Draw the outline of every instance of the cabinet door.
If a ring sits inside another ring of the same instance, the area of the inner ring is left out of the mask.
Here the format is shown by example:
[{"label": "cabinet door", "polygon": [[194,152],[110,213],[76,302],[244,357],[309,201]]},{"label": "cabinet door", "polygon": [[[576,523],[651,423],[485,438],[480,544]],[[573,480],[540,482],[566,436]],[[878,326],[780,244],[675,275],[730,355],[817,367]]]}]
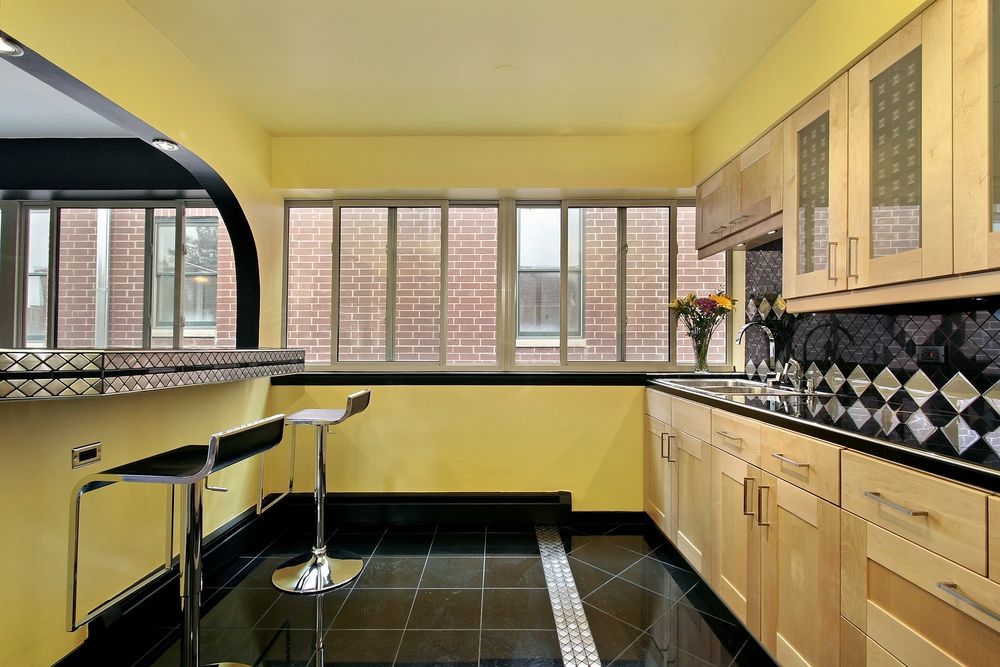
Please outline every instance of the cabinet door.
[{"label": "cabinet door", "polygon": [[696,247],[701,248],[722,239],[728,232],[730,223],[736,215],[735,211],[736,197],[736,184],[738,176],[738,164],[734,161],[728,164],[698,187],[696,207],[697,221],[696,228],[697,232]]},{"label": "cabinet door", "polygon": [[952,235],[952,123],[951,0],[938,0],[849,71],[849,132],[848,288],[868,287],[952,274],[953,266]]},{"label": "cabinet door", "polygon": [[786,120],[784,127],[784,190],[783,231],[784,244],[783,289],[786,298],[826,293],[847,289],[847,153],[848,131],[848,83],[846,73],[813,98]]},{"label": "cabinet door", "polygon": [[762,524],[761,642],[782,665],[839,666],[840,598],[840,517],[837,507],[785,481],[765,473],[759,491],[758,523]]},{"label": "cabinet door", "polygon": [[997,131],[1000,126],[1000,114],[994,109],[1000,101],[994,92],[1000,89],[1000,15],[1000,7],[995,0],[953,0],[954,35],[961,37],[954,41],[954,147],[954,252],[955,272],[960,273],[1000,268],[1000,138]]},{"label": "cabinet door", "polygon": [[756,490],[761,478],[761,470],[717,448],[712,448],[712,495],[713,555],[710,582],[717,594],[752,633],[759,638],[760,626],[760,563],[761,547],[760,528],[756,520]]},{"label": "cabinet door", "polygon": [[677,500],[677,548],[693,567],[707,578],[710,571],[711,463],[711,446],[687,433],[675,430],[677,447],[676,478],[678,491]]},{"label": "cabinet door", "polygon": [[734,232],[770,217],[782,210],[783,191],[782,182],[782,162],[783,128],[779,125],[740,154],[736,161],[738,165],[738,177],[735,193],[734,217],[729,224],[729,231]]},{"label": "cabinet door", "polygon": [[677,446],[670,427],[656,419],[647,417],[647,426],[645,435],[644,480],[644,507],[646,512],[670,541],[676,541],[676,500],[675,467]]},{"label": "cabinet door", "polygon": [[1000,653],[1000,585],[970,571],[909,541],[844,511],[843,585],[849,592],[844,597],[843,615],[902,663],[911,667],[973,666],[998,664]]}]

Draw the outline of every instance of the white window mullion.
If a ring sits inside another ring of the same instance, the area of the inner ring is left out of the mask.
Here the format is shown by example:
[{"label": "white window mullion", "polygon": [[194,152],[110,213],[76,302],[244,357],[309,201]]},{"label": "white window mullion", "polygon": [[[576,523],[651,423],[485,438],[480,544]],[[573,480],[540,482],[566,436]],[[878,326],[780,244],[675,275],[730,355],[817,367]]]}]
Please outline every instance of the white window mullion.
[{"label": "white window mullion", "polygon": [[563,201],[560,208],[560,316],[559,349],[560,359],[559,366],[565,368],[568,362],[568,255],[569,251],[568,218],[568,212],[569,208],[567,202]]},{"label": "white window mullion", "polygon": [[447,200],[440,203],[440,255],[439,264],[440,268],[439,329],[439,359],[438,366],[443,369],[446,365],[448,325],[448,275],[449,253],[449,210]]}]

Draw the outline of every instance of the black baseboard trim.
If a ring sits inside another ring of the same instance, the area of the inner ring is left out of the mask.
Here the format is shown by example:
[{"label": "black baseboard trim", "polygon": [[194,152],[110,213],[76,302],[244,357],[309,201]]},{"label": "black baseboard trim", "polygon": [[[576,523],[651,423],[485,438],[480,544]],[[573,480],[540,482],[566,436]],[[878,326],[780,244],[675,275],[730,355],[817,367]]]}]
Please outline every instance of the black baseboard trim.
[{"label": "black baseboard trim", "polygon": [[641,511],[573,511],[571,515],[571,522],[577,524],[629,524],[650,523],[649,519],[645,512]]},{"label": "black baseboard trim", "polygon": [[[558,523],[566,521],[571,516],[572,498],[569,491],[534,493],[331,493],[326,496],[327,522],[331,525],[335,522],[358,523],[425,523],[446,524],[480,522],[519,523],[523,522],[544,523]],[[289,495],[280,505],[285,522],[309,531],[315,524],[313,495],[308,493],[295,493]]]}]

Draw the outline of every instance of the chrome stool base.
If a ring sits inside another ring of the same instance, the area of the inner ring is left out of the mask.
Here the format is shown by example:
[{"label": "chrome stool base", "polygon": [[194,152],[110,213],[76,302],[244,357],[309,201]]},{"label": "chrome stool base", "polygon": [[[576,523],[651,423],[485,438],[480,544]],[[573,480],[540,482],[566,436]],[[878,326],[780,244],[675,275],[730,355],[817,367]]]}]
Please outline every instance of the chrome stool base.
[{"label": "chrome stool base", "polygon": [[272,582],[275,587],[287,593],[300,594],[312,594],[325,592],[345,585],[355,580],[361,574],[365,563],[360,559],[343,559],[328,557],[324,551],[320,553],[314,553],[302,562],[282,567],[272,573]]}]

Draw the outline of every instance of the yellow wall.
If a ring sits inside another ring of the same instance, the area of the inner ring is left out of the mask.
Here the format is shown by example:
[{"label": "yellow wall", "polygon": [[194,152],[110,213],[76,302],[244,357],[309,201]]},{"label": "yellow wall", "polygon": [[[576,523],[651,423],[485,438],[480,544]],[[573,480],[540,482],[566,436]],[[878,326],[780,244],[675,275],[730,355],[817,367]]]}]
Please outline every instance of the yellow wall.
[{"label": "yellow wall", "polygon": [[[73,486],[83,475],[189,443],[207,443],[209,434],[258,418],[264,410],[268,386],[266,379],[235,383],[163,390],[141,394],[60,400],[0,403],[0,424],[4,424],[0,447],[0,479],[3,549],[0,559],[4,605],[0,607],[0,664],[22,667],[51,665],[84,640],[84,630],[70,635],[64,628],[70,497]],[[163,486],[118,485],[91,493],[84,499],[81,563],[81,608],[87,610],[148,573],[161,561],[166,507]],[[255,503],[259,462],[252,461],[232,467],[212,478],[213,484],[233,487],[228,494],[206,493],[206,533]],[[103,442],[103,461],[74,471],[70,466],[70,448],[98,440]]]},{"label": "yellow wall", "polygon": [[279,137],[272,139],[272,186],[280,190],[313,189],[423,189],[490,188],[515,190],[522,188],[583,189],[655,189],[682,188],[691,186],[691,139],[684,136],[538,137]]},{"label": "yellow wall", "polygon": [[[504,492],[571,491],[574,511],[642,511],[642,441],[644,388],[640,387],[442,386],[375,386],[369,410],[337,427],[328,442],[329,475],[328,488],[333,492],[441,492],[464,491]],[[360,387],[272,386],[268,402],[269,410],[289,414],[300,409],[343,406],[346,395]],[[310,427],[297,427],[296,491],[309,492],[314,486],[315,431]],[[274,491],[287,484],[287,443],[268,458],[269,483]]]},{"label": "yellow wall", "polygon": [[261,268],[262,312],[261,341],[264,346],[280,343],[282,199],[269,187],[270,136],[236,106],[221,89],[123,0],[5,0],[0,8],[0,28],[174,140],[186,146],[211,165],[233,189],[249,219],[255,237]]},{"label": "yellow wall", "polygon": [[693,181],[702,181],[768,128],[811,96],[872,46],[927,5],[929,0],[818,0],[697,127],[693,136]]}]

